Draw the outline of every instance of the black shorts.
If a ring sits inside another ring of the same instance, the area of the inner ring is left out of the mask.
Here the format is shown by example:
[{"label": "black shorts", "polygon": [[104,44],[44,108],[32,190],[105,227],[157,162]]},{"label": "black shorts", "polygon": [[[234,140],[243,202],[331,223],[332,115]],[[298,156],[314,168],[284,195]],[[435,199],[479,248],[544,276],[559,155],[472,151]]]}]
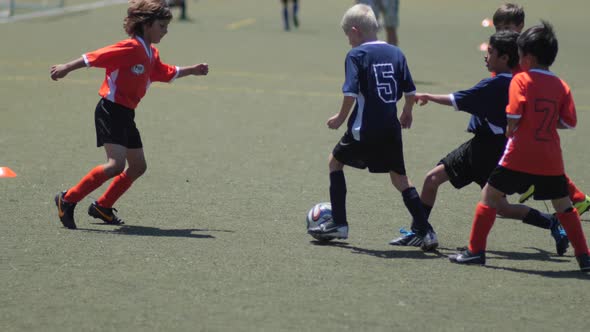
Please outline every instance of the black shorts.
[{"label": "black shorts", "polygon": [[563,198],[569,196],[568,187],[568,183],[565,175],[555,176],[546,176],[530,174],[511,170],[501,166],[497,166],[492,172],[488,181],[491,186],[508,195],[516,193],[524,193],[531,185],[535,185],[534,200],[550,200]]},{"label": "black shorts", "polygon": [[97,142],[97,147],[101,147],[106,143],[122,145],[130,149],[137,149],[143,147],[141,137],[134,121],[135,111],[118,104],[102,98],[98,103],[95,110],[95,123]]},{"label": "black shorts", "polygon": [[458,189],[462,188],[473,182],[477,183],[482,189],[485,185],[491,173],[496,167],[500,158],[503,154],[507,138],[503,135],[477,135],[461,145],[446,156],[438,163],[443,165],[452,185]]},{"label": "black shorts", "polygon": [[371,140],[371,142],[366,142],[356,141],[351,134],[348,130],[334,148],[332,153],[335,159],[344,164],[353,167],[361,169],[368,168],[370,173],[387,173],[393,171],[401,175],[406,175],[403,153],[403,147],[401,135],[393,133],[376,140]]}]

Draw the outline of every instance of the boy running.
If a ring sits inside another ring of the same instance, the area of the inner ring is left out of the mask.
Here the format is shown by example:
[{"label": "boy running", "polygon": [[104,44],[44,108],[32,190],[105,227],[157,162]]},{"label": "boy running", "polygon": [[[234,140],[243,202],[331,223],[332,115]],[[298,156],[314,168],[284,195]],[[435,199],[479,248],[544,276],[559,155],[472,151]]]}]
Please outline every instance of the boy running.
[{"label": "boy running", "polygon": [[146,164],[141,137],[134,121],[136,107],[152,82],[170,82],[177,78],[192,75],[206,75],[208,71],[208,64],[198,64],[186,67],[176,67],[161,62],[158,50],[153,44],[158,44],[166,34],[172,15],[164,0],[139,0],[130,2],[124,22],[125,31],[131,38],[123,40],[115,44],[84,54],[79,58],[66,64],[55,65],[51,67],[51,78],[58,81],[72,71],[85,67],[105,68],[105,78],[99,92],[101,97],[95,110],[95,120],[97,147],[104,146],[107,162],[94,168],[73,187],[56,195],[55,200],[62,225],[70,229],[75,229],[74,210],[77,203],[108,180],[114,178],[107,190],[100,198],[89,206],[88,215],[116,225],[124,223],[113,213],[113,205],[146,170]]}]

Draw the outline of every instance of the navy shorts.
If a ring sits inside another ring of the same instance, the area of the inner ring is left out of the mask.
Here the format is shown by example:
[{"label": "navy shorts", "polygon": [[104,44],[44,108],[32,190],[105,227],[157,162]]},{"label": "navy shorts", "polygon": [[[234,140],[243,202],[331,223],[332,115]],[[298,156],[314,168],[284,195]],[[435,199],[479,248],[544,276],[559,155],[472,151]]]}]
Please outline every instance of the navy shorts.
[{"label": "navy shorts", "polygon": [[476,135],[471,139],[464,143],[444,157],[439,163],[443,165],[451,183],[457,189],[463,188],[473,182],[477,183],[482,189],[485,185],[490,175],[497,165],[499,160],[503,153],[507,138],[503,135]]},{"label": "navy shorts", "polygon": [[374,173],[387,173],[393,171],[401,175],[406,175],[403,153],[403,147],[401,135],[391,134],[378,139],[372,140],[369,142],[356,141],[348,130],[334,148],[332,153],[335,159],[344,164],[356,168],[363,169],[368,168],[369,172]]},{"label": "navy shorts", "polygon": [[141,137],[134,121],[135,111],[118,104],[102,98],[98,103],[95,110],[95,123],[97,143],[97,147],[102,147],[105,143],[122,145],[130,149],[137,149],[143,147]]},{"label": "navy shorts", "polygon": [[534,200],[550,200],[563,198],[569,196],[568,187],[568,183],[565,175],[553,176],[546,176],[530,174],[511,170],[501,166],[498,166],[493,170],[488,182],[491,186],[508,195],[516,193],[524,193],[531,185],[535,185]]}]

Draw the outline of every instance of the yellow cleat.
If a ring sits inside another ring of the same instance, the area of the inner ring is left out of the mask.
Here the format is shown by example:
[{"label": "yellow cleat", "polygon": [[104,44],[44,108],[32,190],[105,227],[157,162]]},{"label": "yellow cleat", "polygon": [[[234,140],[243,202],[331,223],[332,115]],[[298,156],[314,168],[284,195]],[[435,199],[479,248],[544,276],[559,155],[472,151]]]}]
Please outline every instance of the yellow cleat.
[{"label": "yellow cleat", "polygon": [[[522,204],[523,203],[525,202],[533,196],[535,189],[534,185],[531,185],[526,192],[521,195],[518,200],[518,202]],[[587,197],[588,199],[588,196]]]},{"label": "yellow cleat", "polygon": [[586,195],[585,200],[578,202],[573,204],[574,208],[578,211],[578,213],[580,216],[586,212],[590,209],[590,196]]}]

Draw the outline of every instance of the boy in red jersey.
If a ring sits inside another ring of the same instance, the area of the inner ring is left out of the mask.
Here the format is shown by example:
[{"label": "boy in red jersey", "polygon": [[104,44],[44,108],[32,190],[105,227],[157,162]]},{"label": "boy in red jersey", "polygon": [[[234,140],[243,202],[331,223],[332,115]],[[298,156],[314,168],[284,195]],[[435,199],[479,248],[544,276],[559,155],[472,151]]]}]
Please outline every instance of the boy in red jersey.
[{"label": "boy in red jersey", "polygon": [[509,102],[506,110],[508,121],[506,134],[509,139],[504,153],[497,167],[492,173],[482,192],[482,199],[477,205],[471,231],[468,250],[449,256],[450,261],[461,264],[485,264],[486,240],[496,218],[496,207],[505,194],[511,194],[535,185],[534,200],[551,200],[556,212],[557,217],[567,233],[574,250],[580,269],[584,272],[590,272],[590,262],[589,251],[578,213],[573,207],[568,195],[568,185],[564,173],[564,165],[557,129],[574,128],[577,122],[575,105],[568,85],[549,70],[555,59],[558,49],[558,44],[552,26],[543,20],[542,23],[526,30],[518,39],[518,46],[521,66],[524,71],[516,75],[510,83]]},{"label": "boy in red jersey", "polygon": [[[493,21],[496,31],[507,30],[511,30],[520,33],[524,27],[525,17],[525,13],[523,7],[517,4],[511,3],[505,3],[497,9],[493,16]],[[580,190],[570,178],[565,174],[568,185],[568,190],[569,196],[575,208],[578,212],[581,215],[590,209],[590,197]],[[530,186],[528,190],[521,195],[518,201],[522,203],[526,202],[534,193],[534,186]],[[518,65],[513,71],[514,76],[521,71],[520,67]]]},{"label": "boy in red jersey", "polygon": [[85,67],[94,67],[105,68],[106,72],[105,78],[99,92],[101,98],[95,110],[95,120],[97,147],[105,146],[107,162],[92,169],[77,185],[56,195],[55,200],[61,222],[66,228],[75,229],[74,210],[77,203],[108,180],[115,177],[104,194],[89,206],[88,214],[109,224],[122,224],[121,220],[114,214],[112,206],[116,201],[146,170],[146,163],[140,134],[134,122],[135,109],[153,81],[170,82],[174,79],[190,75],[207,75],[209,66],[203,63],[185,67],[176,67],[161,62],[157,48],[153,44],[158,44],[166,34],[172,15],[164,0],[132,0],[127,11],[127,16],[124,21],[124,27],[130,38],[94,51],[83,54],[82,57],[65,64],[53,65],[50,71],[52,80],[57,80],[66,76],[69,72]]}]

